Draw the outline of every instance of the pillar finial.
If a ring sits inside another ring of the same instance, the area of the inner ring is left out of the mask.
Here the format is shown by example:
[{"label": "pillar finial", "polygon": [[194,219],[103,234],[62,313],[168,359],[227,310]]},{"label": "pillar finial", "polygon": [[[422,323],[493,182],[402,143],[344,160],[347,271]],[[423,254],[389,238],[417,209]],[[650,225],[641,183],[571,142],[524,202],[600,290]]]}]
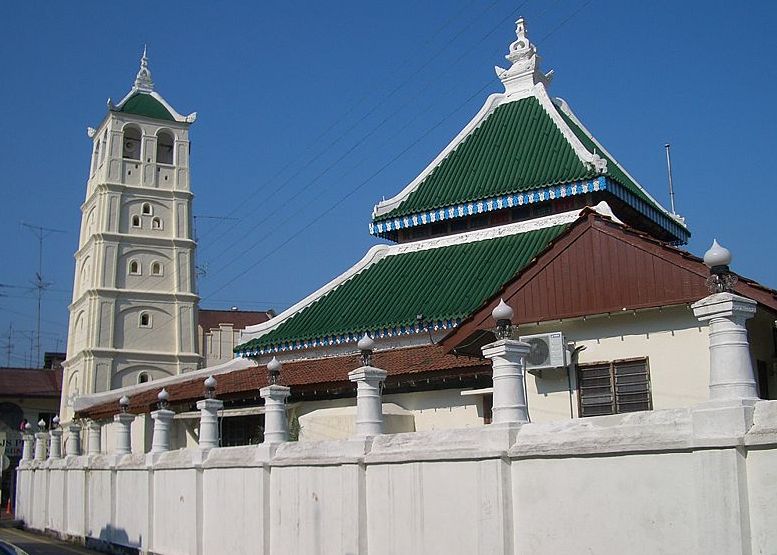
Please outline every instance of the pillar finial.
[{"label": "pillar finial", "polygon": [[154,88],[150,70],[148,66],[147,47],[145,44],[140,63],[140,68],[136,76],[134,85],[136,89],[148,92],[152,92]]}]

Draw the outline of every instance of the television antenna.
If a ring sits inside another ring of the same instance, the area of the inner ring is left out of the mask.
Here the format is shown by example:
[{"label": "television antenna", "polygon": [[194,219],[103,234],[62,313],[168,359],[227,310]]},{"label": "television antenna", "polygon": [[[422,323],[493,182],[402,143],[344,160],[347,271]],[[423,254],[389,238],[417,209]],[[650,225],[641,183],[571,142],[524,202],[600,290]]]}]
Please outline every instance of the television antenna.
[{"label": "television antenna", "polygon": [[37,356],[37,361],[41,361],[41,347],[40,343],[41,327],[41,308],[43,295],[46,289],[51,286],[53,282],[46,282],[43,278],[43,250],[44,240],[51,235],[55,233],[65,233],[65,231],[27,223],[21,222],[22,226],[30,230],[38,240],[38,269],[35,280],[32,283],[36,290],[37,303],[35,340]]}]

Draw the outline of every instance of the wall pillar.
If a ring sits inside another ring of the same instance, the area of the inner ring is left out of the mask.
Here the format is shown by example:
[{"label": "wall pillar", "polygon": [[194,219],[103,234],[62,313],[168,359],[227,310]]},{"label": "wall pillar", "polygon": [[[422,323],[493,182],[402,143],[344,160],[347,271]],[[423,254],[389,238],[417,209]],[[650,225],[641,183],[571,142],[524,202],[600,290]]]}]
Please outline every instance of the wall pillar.
[{"label": "wall pillar", "polygon": [[113,416],[116,424],[116,438],[117,436],[116,454],[119,455],[131,454],[131,426],[135,418],[134,414],[122,412]]},{"label": "wall pillar", "polygon": [[54,460],[62,458],[62,440],[63,430],[60,428],[53,428],[50,432],[49,460]]},{"label": "wall pillar", "polygon": [[66,446],[66,456],[79,456],[81,453],[81,426],[74,423],[72,423],[67,426],[68,436],[68,440]]},{"label": "wall pillar", "polygon": [[756,302],[732,293],[724,292],[711,295],[691,305],[695,315],[701,322],[709,321],[710,359],[710,372],[709,393],[711,401],[743,399],[757,399],[758,395],[749,348],[747,333],[745,322],[755,314]]},{"label": "wall pillar", "polygon": [[216,399],[204,399],[199,401],[196,405],[201,414],[200,418],[199,437],[198,443],[200,448],[205,449],[215,448],[219,446],[219,439],[218,412],[223,409],[223,401]]},{"label": "wall pillar", "polygon": [[87,425],[87,454],[92,455],[100,454],[102,450],[101,443],[101,426],[100,422],[94,420],[90,420]]},{"label": "wall pillar", "polygon": [[286,409],[286,400],[290,395],[290,388],[274,384],[260,389],[260,395],[265,401],[265,422],[264,443],[281,443],[288,441],[288,431]]},{"label": "wall pillar", "polygon": [[27,461],[31,461],[33,458],[33,446],[35,439],[33,435],[29,433],[25,433],[22,435],[23,443],[22,460]]},{"label": "wall pillar", "polygon": [[525,391],[525,358],[531,348],[528,344],[517,340],[509,339],[502,339],[482,347],[482,352],[484,356],[492,361],[493,387],[492,425],[525,423],[529,421],[527,401]]},{"label": "wall pillar", "polygon": [[47,457],[47,451],[48,433],[44,432],[36,432],[34,438],[35,436],[34,451],[34,456],[35,460],[40,461],[44,461]]},{"label": "wall pillar", "polygon": [[159,409],[159,410],[151,412],[151,416],[154,421],[151,452],[156,453],[165,452],[170,450],[171,443],[170,430],[175,412],[167,409]]},{"label": "wall pillar", "polygon": [[348,373],[349,380],[357,383],[357,400],[355,436],[361,438],[371,437],[383,433],[383,421],[381,384],[387,376],[387,371],[370,366],[363,366]]}]

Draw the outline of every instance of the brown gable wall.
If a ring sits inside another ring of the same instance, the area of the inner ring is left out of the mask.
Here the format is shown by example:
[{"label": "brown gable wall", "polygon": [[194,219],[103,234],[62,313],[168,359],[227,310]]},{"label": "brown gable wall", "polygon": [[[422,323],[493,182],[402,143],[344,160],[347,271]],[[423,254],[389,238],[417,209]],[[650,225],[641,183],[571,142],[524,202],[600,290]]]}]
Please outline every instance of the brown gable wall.
[{"label": "brown gable wall", "polygon": [[[685,252],[659,242],[640,233],[591,214],[556,242],[516,279],[506,284],[502,291],[444,340],[442,345],[451,349],[478,329],[494,327],[490,314],[502,296],[514,311],[513,323],[538,322],[629,310],[695,302],[709,294],[705,282],[709,273],[702,261]],[[736,288],[737,292],[775,310],[777,303],[774,292],[743,279]]]}]

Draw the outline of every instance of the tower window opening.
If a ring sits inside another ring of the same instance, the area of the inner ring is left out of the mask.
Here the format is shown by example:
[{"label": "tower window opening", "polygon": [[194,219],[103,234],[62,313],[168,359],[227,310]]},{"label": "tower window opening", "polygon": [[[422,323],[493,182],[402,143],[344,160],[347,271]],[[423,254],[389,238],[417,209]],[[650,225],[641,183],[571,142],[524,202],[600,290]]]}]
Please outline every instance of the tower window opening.
[{"label": "tower window opening", "polygon": [[136,260],[131,260],[129,263],[129,274],[132,275],[141,275],[141,268],[139,262]]},{"label": "tower window opening", "polygon": [[139,316],[139,327],[150,328],[152,327],[152,320],[151,315],[147,312],[141,312]]},{"label": "tower window opening", "polygon": [[93,174],[97,168],[100,159],[101,153],[102,148],[100,139],[98,139],[95,144],[95,148],[93,156],[91,172]]},{"label": "tower window opening", "polygon": [[150,381],[150,379],[149,375],[145,372],[141,372],[138,376],[137,384],[138,383],[139,384],[146,383]]},{"label": "tower window opening", "polygon": [[174,140],[172,135],[168,132],[164,131],[160,131],[157,137],[157,163],[168,164],[173,164],[173,150]]},{"label": "tower window opening", "polygon": [[156,261],[154,261],[151,266],[151,274],[157,276],[161,276],[162,274],[162,266],[160,262]]},{"label": "tower window opening", "polygon": [[141,221],[140,216],[136,215],[133,215],[132,218],[132,226],[135,227],[140,228],[141,226]]},{"label": "tower window opening", "polygon": [[162,223],[160,218],[155,216],[152,220],[152,229],[162,230]]},{"label": "tower window opening", "polygon": [[142,214],[145,215],[152,215],[153,211],[152,207],[150,203],[143,203],[142,206]]},{"label": "tower window opening", "polygon": [[123,159],[140,160],[141,142],[141,133],[140,129],[134,126],[125,127],[123,138]]}]

